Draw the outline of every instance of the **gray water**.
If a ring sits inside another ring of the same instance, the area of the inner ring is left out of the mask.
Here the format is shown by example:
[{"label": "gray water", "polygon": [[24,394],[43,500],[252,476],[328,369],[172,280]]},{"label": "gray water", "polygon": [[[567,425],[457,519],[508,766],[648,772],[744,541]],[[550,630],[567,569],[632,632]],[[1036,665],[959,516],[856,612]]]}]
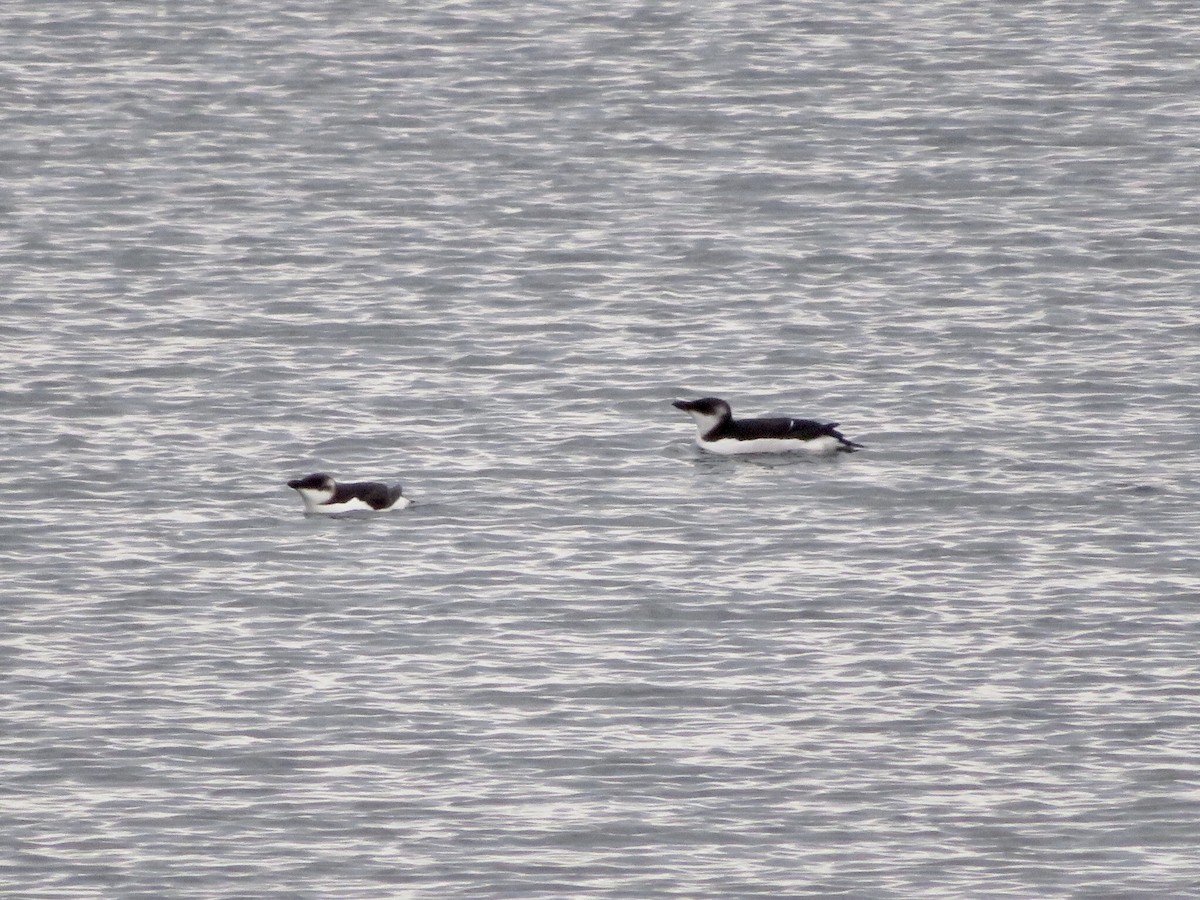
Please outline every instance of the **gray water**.
[{"label": "gray water", "polygon": [[[1189,2],[642,2],[182,4],[115,2],[6,5],[0,15],[2,630],[0,634],[0,886],[12,897],[1005,897],[1200,896],[1200,583],[1196,397],[1200,381],[1200,22]],[[670,399],[714,394],[742,413],[833,418],[868,450],[833,460],[708,458]],[[322,469],[347,479],[402,480],[414,506],[372,518],[307,519],[285,480]]]}]

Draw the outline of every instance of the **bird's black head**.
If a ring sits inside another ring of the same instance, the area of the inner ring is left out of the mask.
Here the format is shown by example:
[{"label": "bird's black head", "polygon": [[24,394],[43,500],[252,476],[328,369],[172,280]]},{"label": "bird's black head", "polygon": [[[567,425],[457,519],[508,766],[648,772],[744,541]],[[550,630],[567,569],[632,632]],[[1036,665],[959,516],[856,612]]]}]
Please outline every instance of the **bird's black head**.
[{"label": "bird's black head", "polygon": [[334,486],[334,479],[329,475],[325,473],[314,473],[302,478],[294,479],[288,481],[287,486],[293,489],[302,490],[333,490]]},{"label": "bird's black head", "polygon": [[728,403],[720,398],[706,397],[690,401],[681,399],[673,401],[673,406],[690,414],[697,418],[722,420],[731,417],[731,409]]}]

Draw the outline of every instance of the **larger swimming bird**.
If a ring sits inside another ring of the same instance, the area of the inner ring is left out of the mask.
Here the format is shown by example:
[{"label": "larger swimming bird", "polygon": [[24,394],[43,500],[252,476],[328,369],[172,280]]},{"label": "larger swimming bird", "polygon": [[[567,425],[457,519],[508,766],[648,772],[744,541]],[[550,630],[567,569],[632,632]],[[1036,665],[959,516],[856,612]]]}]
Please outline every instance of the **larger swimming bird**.
[{"label": "larger swimming bird", "polygon": [[720,454],[735,454],[797,451],[820,455],[854,451],[863,448],[862,444],[848,439],[837,430],[838,423],[824,423],[810,419],[777,417],[734,420],[730,404],[719,398],[707,397],[694,400],[675,400],[672,405],[692,416],[697,426],[697,444],[703,449]]},{"label": "larger swimming bird", "polygon": [[287,485],[298,492],[304,502],[306,514],[323,514],[328,515],[359,511],[383,511],[404,508],[410,504],[410,499],[403,496],[401,484],[389,485],[379,482],[359,482],[339,484],[329,474],[315,473],[304,477],[288,481]]}]

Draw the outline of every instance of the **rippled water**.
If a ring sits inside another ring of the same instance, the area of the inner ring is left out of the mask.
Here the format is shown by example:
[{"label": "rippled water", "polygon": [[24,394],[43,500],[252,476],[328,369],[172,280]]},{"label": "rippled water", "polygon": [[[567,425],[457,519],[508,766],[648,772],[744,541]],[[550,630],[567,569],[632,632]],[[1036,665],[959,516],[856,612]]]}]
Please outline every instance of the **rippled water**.
[{"label": "rippled water", "polygon": [[[0,84],[3,472],[0,763],[0,883],[11,896],[860,896],[1180,896],[1198,893],[1200,586],[1196,401],[1200,378],[1199,26],[1188,3],[605,3],[242,3],[215,8],[118,2],[5,9]],[[836,460],[706,458],[671,397],[725,396],[737,412],[834,418],[869,450]],[[285,480],[314,470],[404,482],[414,507],[369,519],[306,519]]]}]

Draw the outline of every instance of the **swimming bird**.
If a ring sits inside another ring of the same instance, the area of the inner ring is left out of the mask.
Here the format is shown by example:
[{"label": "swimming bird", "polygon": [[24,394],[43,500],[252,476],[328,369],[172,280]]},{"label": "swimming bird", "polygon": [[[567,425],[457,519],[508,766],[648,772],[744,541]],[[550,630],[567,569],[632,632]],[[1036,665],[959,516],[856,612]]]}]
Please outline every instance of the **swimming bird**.
[{"label": "swimming bird", "polygon": [[720,454],[733,454],[800,451],[820,455],[854,451],[863,448],[862,444],[848,439],[837,430],[838,423],[825,423],[808,419],[776,417],[734,420],[730,404],[719,398],[707,397],[694,400],[674,400],[673,406],[691,415],[697,426],[697,444],[703,449]]},{"label": "swimming bird", "polygon": [[412,502],[402,494],[401,484],[389,485],[379,482],[359,482],[340,484],[331,476],[325,473],[315,473],[304,477],[288,481],[287,486],[297,491],[304,503],[306,514],[334,514],[358,511],[383,511],[404,508]]}]

